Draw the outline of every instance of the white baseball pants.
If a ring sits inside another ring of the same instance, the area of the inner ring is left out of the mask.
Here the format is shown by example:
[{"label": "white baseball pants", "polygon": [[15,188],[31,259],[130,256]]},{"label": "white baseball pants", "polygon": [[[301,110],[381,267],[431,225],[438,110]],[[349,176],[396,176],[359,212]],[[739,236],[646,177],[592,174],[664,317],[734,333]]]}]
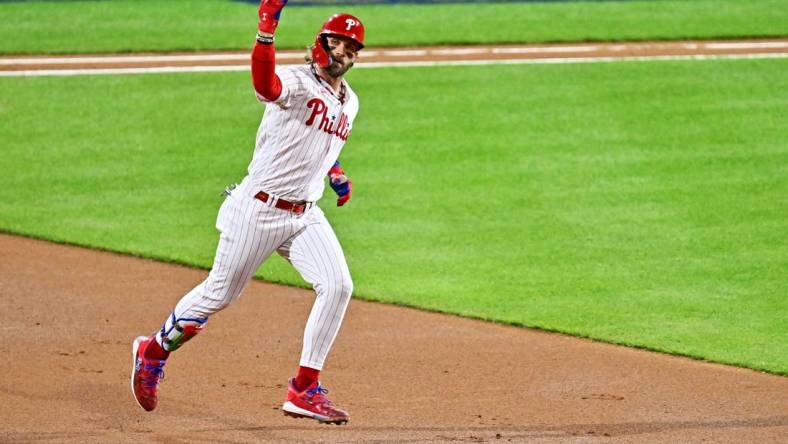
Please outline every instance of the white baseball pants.
[{"label": "white baseball pants", "polygon": [[209,316],[225,308],[238,298],[264,260],[276,251],[293,265],[305,280],[312,285],[316,293],[316,298],[305,328],[300,365],[320,370],[335,339],[345,314],[351,295],[353,286],[343,251],[333,230],[319,207],[313,206],[300,216],[271,206],[272,199],[267,203],[254,198],[250,193],[236,189],[225,200],[219,211],[216,226],[221,233],[212,269],[206,279],[182,298],[173,312],[175,319],[193,319],[205,322]]}]

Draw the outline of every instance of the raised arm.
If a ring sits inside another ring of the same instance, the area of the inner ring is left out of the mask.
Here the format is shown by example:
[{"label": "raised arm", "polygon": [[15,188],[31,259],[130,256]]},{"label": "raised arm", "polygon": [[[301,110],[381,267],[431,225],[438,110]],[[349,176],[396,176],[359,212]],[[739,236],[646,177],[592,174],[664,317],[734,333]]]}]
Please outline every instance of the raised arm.
[{"label": "raised arm", "polygon": [[251,67],[252,79],[255,90],[260,97],[268,101],[273,101],[279,98],[282,90],[281,81],[275,72],[275,57],[274,34],[282,11],[288,0],[262,0],[259,7],[259,18],[257,38],[251,56]]}]

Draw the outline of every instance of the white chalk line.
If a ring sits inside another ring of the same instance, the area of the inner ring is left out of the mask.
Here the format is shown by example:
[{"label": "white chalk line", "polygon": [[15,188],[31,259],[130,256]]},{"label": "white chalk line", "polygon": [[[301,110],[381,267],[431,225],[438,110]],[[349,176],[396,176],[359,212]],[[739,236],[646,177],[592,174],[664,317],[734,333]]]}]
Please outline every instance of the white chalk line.
[{"label": "white chalk line", "polygon": [[[392,57],[453,56],[488,54],[558,54],[572,52],[624,51],[639,48],[643,44],[631,43],[629,44],[606,44],[538,46],[514,46],[483,48],[466,47],[462,48],[406,49],[378,50],[368,50],[364,54],[369,57],[377,56]],[[251,56],[247,53],[227,54],[211,53],[213,54],[168,54],[87,56],[57,57],[28,57],[0,58],[0,66],[19,65],[49,65],[94,64],[142,63],[190,62],[223,62],[248,61]],[[760,41],[758,42],[689,42],[677,44],[684,49],[733,50],[758,49],[775,49],[788,48],[788,41]],[[276,53],[279,60],[300,60],[304,57],[304,52],[285,51]]]},{"label": "white chalk line", "polygon": [[705,44],[705,48],[712,49],[726,50],[733,49],[775,49],[788,48],[788,42],[780,41],[775,41],[771,42],[729,42],[709,43]]},{"label": "white chalk line", "polygon": [[524,59],[474,60],[444,61],[432,61],[388,62],[373,62],[355,65],[358,68],[410,67],[435,66],[447,65],[452,66],[510,64],[563,64],[586,63],[601,63],[635,61],[645,62],[652,61],[712,60],[731,59],[767,59],[788,58],[788,52],[784,53],[739,54],[719,55],[676,55],[652,56],[606,57],[580,57],[558,58]]},{"label": "white chalk line", "polygon": [[[83,69],[61,69],[39,70],[15,71],[0,71],[0,77],[13,77],[20,76],[25,77],[48,76],[100,75],[139,74],[175,73],[228,72],[249,71],[251,67],[247,64],[242,65],[190,66],[152,67],[126,68],[105,68]],[[286,63],[279,66],[288,66]]]},{"label": "white chalk line", "polygon": [[422,50],[417,49],[413,50],[399,50],[377,51],[372,51],[365,53],[368,56],[378,56],[378,55],[394,57],[403,57],[426,56],[429,52],[426,50]]},{"label": "white chalk line", "polygon": [[[452,66],[488,65],[505,64],[560,64],[641,61],[719,60],[724,59],[775,59],[788,57],[788,52],[780,53],[746,54],[712,55],[637,56],[619,57],[580,57],[558,58],[528,59],[459,60],[455,61],[415,61],[358,63],[355,68],[378,68]],[[135,68],[62,69],[48,70],[8,71],[0,71],[0,77],[70,76],[79,75],[138,74],[168,73],[233,72],[247,71],[251,68],[245,63],[244,65],[206,66],[143,67]]]},{"label": "white chalk line", "polygon": [[[251,56],[248,52],[241,54],[217,54],[183,55],[157,55],[113,56],[67,57],[36,57],[14,58],[0,58],[0,66],[6,65],[57,65],[80,64],[106,64],[129,63],[172,62],[194,62],[217,61],[226,61],[230,62],[239,61],[249,61]],[[304,54],[286,53],[277,53],[277,59],[303,59]]]},{"label": "white chalk line", "polygon": [[543,54],[556,53],[579,52],[596,52],[606,48],[602,48],[595,46],[558,46],[554,47],[510,47],[492,48],[492,54],[528,54],[539,53]]}]

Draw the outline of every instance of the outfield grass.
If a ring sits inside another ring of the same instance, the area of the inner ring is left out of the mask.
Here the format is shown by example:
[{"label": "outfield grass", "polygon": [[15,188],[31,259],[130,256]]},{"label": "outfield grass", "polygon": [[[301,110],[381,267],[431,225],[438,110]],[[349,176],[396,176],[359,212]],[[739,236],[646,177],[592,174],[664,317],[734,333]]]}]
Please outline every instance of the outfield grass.
[{"label": "outfield grass", "polygon": [[[418,5],[411,4],[302,7],[291,6],[286,9],[277,35],[279,48],[302,48],[312,41],[318,28],[328,15],[339,10],[354,13],[366,23],[368,46],[401,46],[405,45],[546,42],[594,40],[627,40],[780,36],[788,35],[788,11],[783,0],[698,0],[694,1],[635,1],[528,3],[448,4]],[[179,1],[137,0],[114,0],[110,1],[28,2],[0,3],[3,25],[0,29],[0,53],[76,53],[142,51],[187,51],[217,49],[247,49],[251,46],[257,18],[255,5],[223,0]]]},{"label": "outfield grass", "polygon": [[[784,116],[788,114],[788,60],[749,60],[374,69],[351,71],[351,79],[362,100],[361,113],[342,159],[354,181],[354,199],[339,210],[328,195],[322,204],[345,246],[360,297],[568,333],[788,374],[787,246],[788,149]],[[0,176],[0,229],[209,268],[217,238],[213,225],[224,185],[240,180],[250,158],[261,111],[253,96],[246,73],[51,78],[0,78],[0,137],[5,175]],[[294,271],[278,258],[265,264],[260,275],[272,281],[303,284]],[[174,303],[181,295],[161,295]]]}]

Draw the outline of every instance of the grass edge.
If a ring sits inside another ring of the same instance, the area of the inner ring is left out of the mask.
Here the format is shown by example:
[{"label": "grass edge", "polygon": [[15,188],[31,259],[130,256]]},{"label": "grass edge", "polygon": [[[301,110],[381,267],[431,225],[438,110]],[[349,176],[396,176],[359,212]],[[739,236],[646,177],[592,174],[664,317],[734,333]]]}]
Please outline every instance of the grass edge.
[{"label": "grass edge", "polygon": [[[525,329],[529,329],[552,334],[557,334],[594,342],[631,348],[718,365],[722,365],[769,374],[777,376],[788,377],[788,370],[775,370],[730,360],[712,360],[697,354],[686,353],[620,340],[607,339],[576,332],[513,321],[503,321],[483,316],[470,315],[432,308],[428,308],[404,302],[389,301],[373,296],[367,296],[353,292],[352,297],[368,302],[417,310],[423,312],[440,314]],[[132,251],[123,251],[71,240],[55,238],[8,228],[0,227],[0,234],[11,235],[63,245],[84,248],[95,251],[110,253],[119,255],[207,271],[211,268],[191,262],[173,259],[165,256],[143,254]],[[297,284],[276,279],[266,279],[253,276],[252,280],[294,288],[311,289],[307,284]]]}]

